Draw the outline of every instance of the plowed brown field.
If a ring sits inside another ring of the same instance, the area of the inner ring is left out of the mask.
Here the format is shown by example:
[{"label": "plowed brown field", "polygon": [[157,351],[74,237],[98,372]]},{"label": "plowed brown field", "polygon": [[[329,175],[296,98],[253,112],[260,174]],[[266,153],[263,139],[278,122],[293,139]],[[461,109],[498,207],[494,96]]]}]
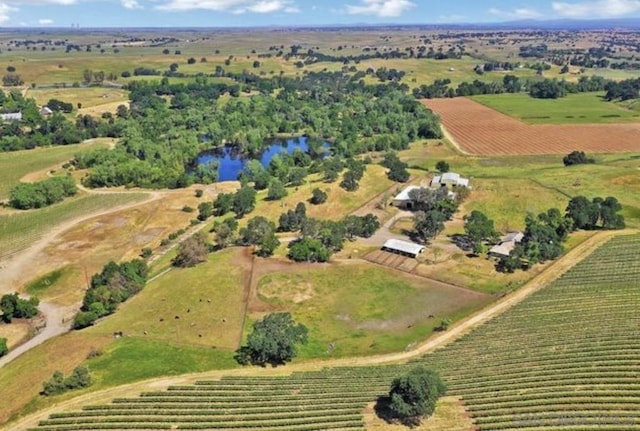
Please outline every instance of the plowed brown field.
[{"label": "plowed brown field", "polygon": [[640,152],[640,124],[546,125],[529,125],[471,100],[466,98],[456,98],[452,99],[435,99],[423,100],[423,104],[439,115],[445,128],[463,152],[476,155],[525,155],[548,154],[565,154],[577,150],[593,153],[628,152]]}]

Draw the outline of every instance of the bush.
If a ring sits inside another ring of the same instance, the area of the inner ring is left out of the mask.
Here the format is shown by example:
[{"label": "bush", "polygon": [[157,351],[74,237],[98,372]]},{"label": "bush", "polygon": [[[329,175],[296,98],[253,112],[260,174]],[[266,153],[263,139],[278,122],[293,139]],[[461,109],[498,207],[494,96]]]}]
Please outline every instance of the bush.
[{"label": "bush", "polygon": [[41,394],[45,396],[50,396],[66,392],[70,390],[83,388],[91,385],[92,381],[89,371],[86,367],[80,366],[75,368],[69,377],[65,378],[62,372],[58,371],[55,371],[51,379],[43,383],[43,389]]},{"label": "bush", "polygon": [[9,351],[6,338],[0,338],[0,358],[8,354]]},{"label": "bush", "polygon": [[195,211],[194,208],[186,205],[184,207],[183,205],[182,211],[186,213],[191,213]]},{"label": "bush", "polygon": [[153,252],[151,248],[146,247],[141,250],[141,254],[140,256],[145,259],[146,259],[152,256]]},{"label": "bush", "polygon": [[300,240],[292,242],[288,253],[289,258],[297,262],[327,262],[329,259],[331,254],[320,240],[311,238],[304,238]]},{"label": "bush", "polygon": [[28,319],[37,315],[39,311],[38,309],[39,301],[38,299],[34,297],[27,299],[20,298],[17,292],[16,293],[3,295],[0,299],[0,310],[3,312],[2,317],[5,322],[10,322],[15,318],[24,318]]},{"label": "bush", "polygon": [[563,158],[563,162],[564,166],[569,166],[579,164],[591,164],[595,163],[595,159],[587,157],[587,155],[582,151],[574,151],[569,154]]},{"label": "bush", "polygon": [[203,196],[203,190],[201,189],[196,189],[195,192],[195,197],[199,198]]}]

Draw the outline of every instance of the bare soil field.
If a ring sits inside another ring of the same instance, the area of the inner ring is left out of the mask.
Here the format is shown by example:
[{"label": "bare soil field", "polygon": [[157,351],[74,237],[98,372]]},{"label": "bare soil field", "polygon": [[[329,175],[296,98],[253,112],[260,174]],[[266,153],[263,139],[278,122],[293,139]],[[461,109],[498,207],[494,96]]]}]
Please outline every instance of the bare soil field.
[{"label": "bare soil field", "polygon": [[435,99],[423,100],[424,105],[441,116],[443,125],[461,151],[474,155],[527,155],[550,154],[566,154],[576,150],[595,153],[632,152],[640,150],[640,124],[555,125],[529,125],[466,98],[455,98],[453,99]]}]

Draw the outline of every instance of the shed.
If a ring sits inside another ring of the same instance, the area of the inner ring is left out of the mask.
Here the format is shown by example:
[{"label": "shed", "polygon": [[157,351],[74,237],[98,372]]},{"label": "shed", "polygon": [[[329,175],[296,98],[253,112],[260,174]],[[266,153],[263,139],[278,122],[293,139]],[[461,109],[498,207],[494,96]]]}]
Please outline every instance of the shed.
[{"label": "shed", "polygon": [[41,108],[40,113],[43,116],[49,116],[53,114],[53,111],[47,106],[45,106]]},{"label": "shed", "polygon": [[516,245],[521,242],[525,235],[521,232],[510,232],[501,238],[500,242],[491,248],[488,253],[489,256],[500,258],[501,257],[508,257]]},{"label": "shed", "polygon": [[413,206],[413,202],[410,196],[410,192],[421,188],[419,186],[411,185],[402,190],[398,195],[393,198],[392,205],[396,207],[410,210]]},{"label": "shed", "polygon": [[382,250],[410,257],[415,258],[425,250],[425,246],[406,241],[395,239],[388,239],[382,247]]},{"label": "shed", "polygon": [[460,174],[451,172],[447,172],[445,173],[434,177],[431,182],[431,188],[444,187],[450,186],[453,187],[469,187],[469,179],[460,176]]}]

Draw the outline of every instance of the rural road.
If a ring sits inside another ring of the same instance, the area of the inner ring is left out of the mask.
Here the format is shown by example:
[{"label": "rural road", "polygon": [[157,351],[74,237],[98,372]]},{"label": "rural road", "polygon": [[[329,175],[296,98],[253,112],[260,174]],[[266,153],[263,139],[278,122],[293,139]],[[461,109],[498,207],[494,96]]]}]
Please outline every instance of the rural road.
[{"label": "rural road", "polygon": [[548,266],[545,270],[522,287],[476,313],[450,327],[447,331],[432,337],[412,350],[404,352],[366,357],[360,357],[331,360],[320,360],[311,362],[291,364],[284,367],[270,368],[249,367],[231,370],[219,370],[202,373],[190,374],[177,377],[150,380],[112,388],[80,396],[24,418],[5,429],[13,431],[23,430],[37,425],[38,421],[45,419],[52,413],[64,410],[77,409],[86,404],[105,403],[116,397],[134,396],[144,390],[160,390],[168,386],[190,384],[197,380],[217,379],[223,376],[244,375],[258,376],[263,375],[288,375],[294,372],[320,370],[326,367],[347,366],[363,366],[403,362],[442,347],[466,334],[478,326],[503,313],[553,281],[614,236],[637,233],[639,231],[627,229],[623,231],[604,231],[596,234],[577,246],[562,257]]},{"label": "rural road", "polygon": [[[0,268],[0,296],[8,293],[12,293],[24,283],[24,274],[29,274],[31,266],[36,256],[50,244],[56,237],[76,225],[92,218],[150,203],[163,197],[161,192],[148,192],[148,198],[144,200],[117,206],[73,218],[54,227],[31,246],[3,262]],[[9,354],[0,359],[0,368],[21,354],[51,338],[69,331],[70,319],[76,307],[65,307],[50,303],[41,303],[39,307],[46,320],[46,326],[34,337],[25,343],[11,350]],[[68,322],[63,324],[63,319]]]}]

